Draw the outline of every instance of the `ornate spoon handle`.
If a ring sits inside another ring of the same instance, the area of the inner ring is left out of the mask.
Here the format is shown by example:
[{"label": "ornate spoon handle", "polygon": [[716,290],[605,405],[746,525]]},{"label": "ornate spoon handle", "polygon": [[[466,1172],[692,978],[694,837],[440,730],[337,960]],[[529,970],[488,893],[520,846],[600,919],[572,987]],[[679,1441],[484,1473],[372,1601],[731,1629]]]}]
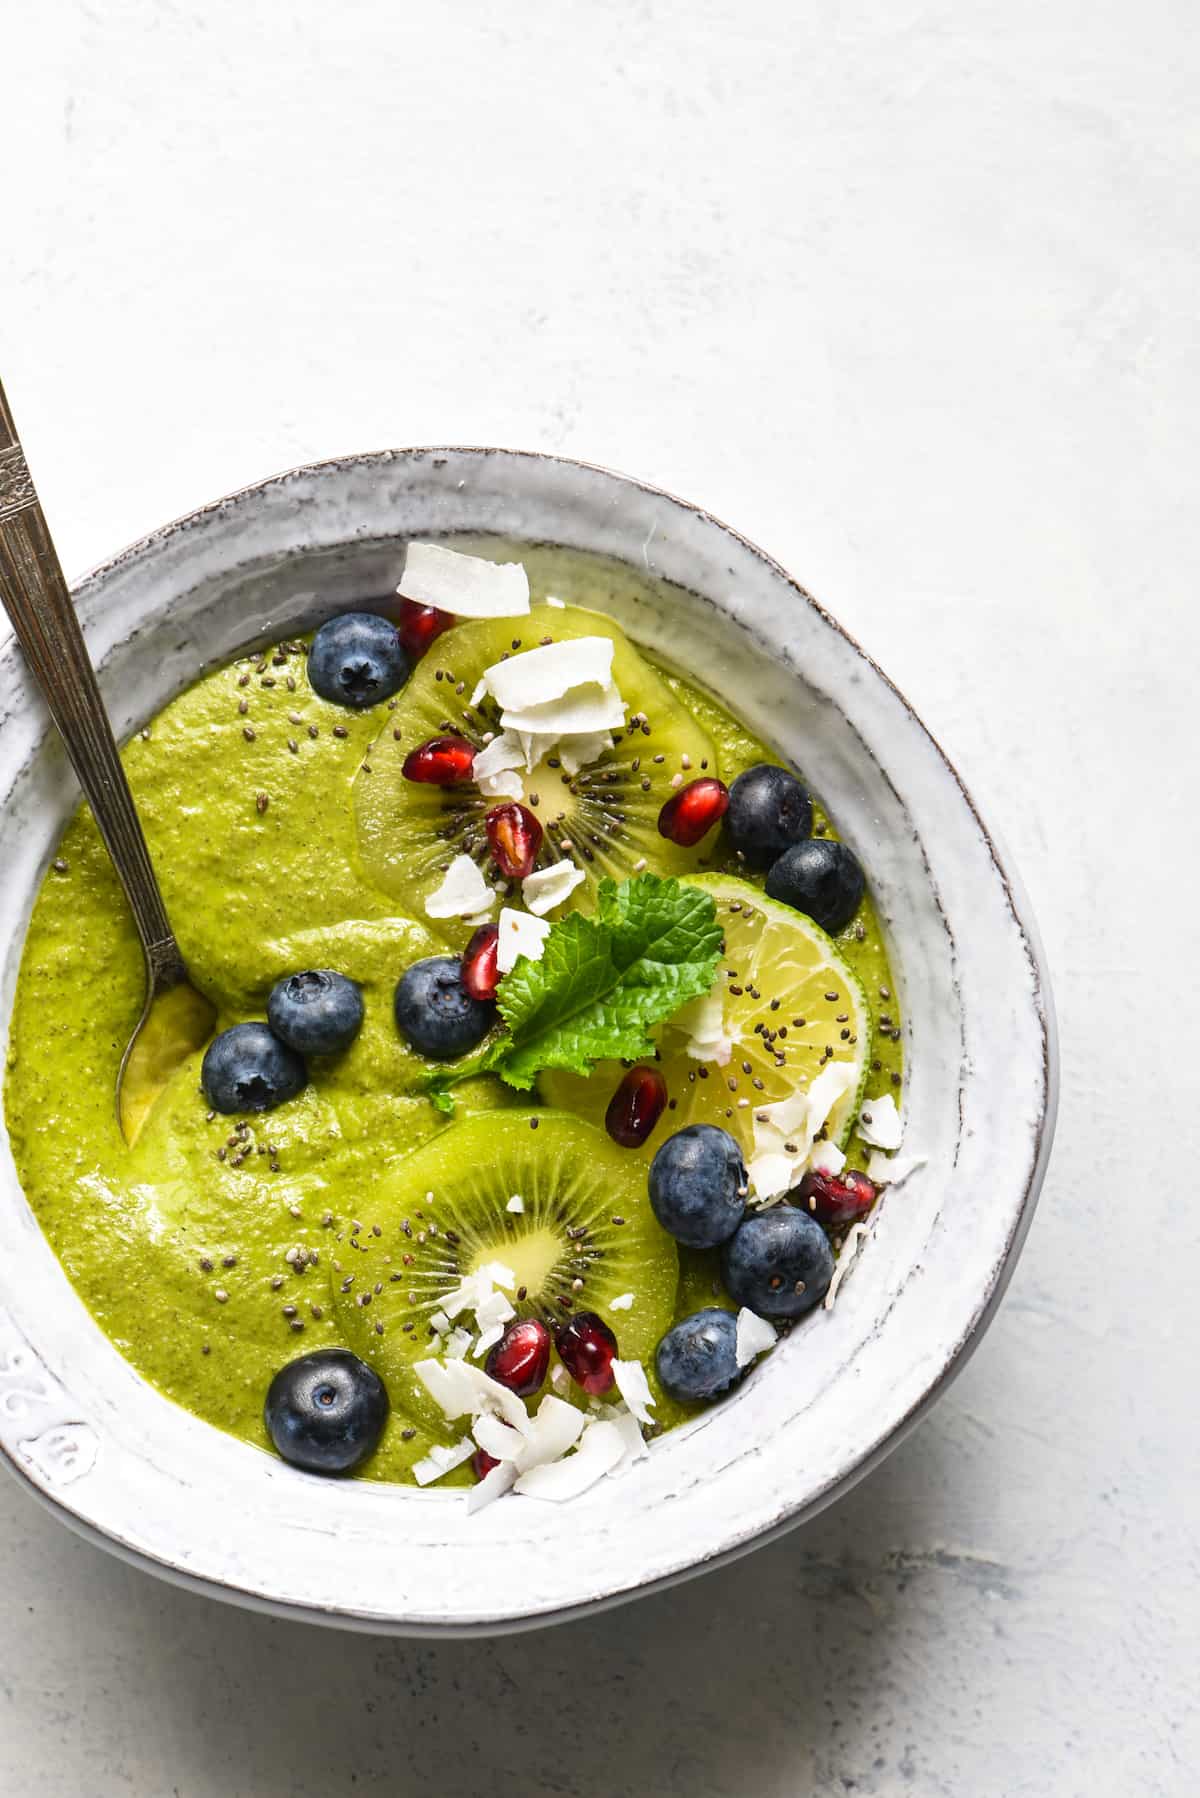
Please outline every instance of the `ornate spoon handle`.
[{"label": "ornate spoon handle", "polygon": [[3,391],[0,385],[0,600],[62,738],[127,896],[146,957],[152,988],[162,989],[187,976],[167,915],[84,638]]}]

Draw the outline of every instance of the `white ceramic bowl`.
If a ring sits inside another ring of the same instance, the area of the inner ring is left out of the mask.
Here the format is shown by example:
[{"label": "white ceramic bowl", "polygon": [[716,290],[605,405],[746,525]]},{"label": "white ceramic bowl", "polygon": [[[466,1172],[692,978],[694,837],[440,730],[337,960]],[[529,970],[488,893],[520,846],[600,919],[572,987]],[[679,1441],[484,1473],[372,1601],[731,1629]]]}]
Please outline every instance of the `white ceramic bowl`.
[{"label": "white ceramic bowl", "polygon": [[[465,1634],[535,1625],[629,1597],[739,1553],[826,1506],[901,1439],[959,1368],[995,1309],[1029,1222],[1052,1138],[1056,1074],[1052,1009],[1041,951],[1025,897],[952,765],[887,677],[777,564],[709,516],[665,494],[591,466],[497,450],[448,449],[381,453],[302,468],[218,502],[145,539],[86,578],[76,596],[119,734],[138,726],[202,669],[270,631],[285,634],[396,584],[406,539],[481,533],[605,554],[628,566],[612,583],[612,607],[634,636],[708,683],[809,775],[865,866],[889,935],[907,1030],[906,1152],[927,1158],[923,1168],[882,1200],[876,1232],[829,1311],[810,1317],[729,1402],[661,1440],[647,1460],[566,1507],[510,1499],[468,1520],[462,1494],[314,1480],[194,1419],[145,1384],[97,1329],[42,1237],[19,1187],[6,1141],[0,1153],[0,1446],[15,1473],[71,1526],[148,1569],[216,1595],[298,1616],[380,1631]],[[0,651],[0,835],[3,1016],[8,1017],[30,905],[77,790],[13,644]]]}]

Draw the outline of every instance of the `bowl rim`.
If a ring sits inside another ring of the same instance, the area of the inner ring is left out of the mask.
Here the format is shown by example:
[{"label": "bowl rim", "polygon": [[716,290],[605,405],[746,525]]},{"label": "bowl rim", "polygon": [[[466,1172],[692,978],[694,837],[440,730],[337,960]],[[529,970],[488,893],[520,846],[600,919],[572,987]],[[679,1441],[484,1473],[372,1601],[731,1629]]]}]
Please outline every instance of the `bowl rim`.
[{"label": "bowl rim", "polygon": [[0,1458],[26,1489],[79,1536],[181,1588],[230,1600],[255,1611],[365,1633],[439,1639],[520,1633],[612,1609],[734,1561],[812,1519],[869,1474],[910,1434],[964,1368],[996,1314],[1030,1228],[1053,1145],[1059,1097],[1059,1045],[1057,1021],[1046,955],[1028,895],[997,832],[986,823],[974,795],[939,740],[888,673],[812,592],[761,546],[708,509],[642,478],[584,459],[493,445],[435,444],[352,452],[298,463],[238,487],[147,532],[89,568],[70,584],[76,603],[124,568],[226,511],[253,503],[269,491],[306,477],[442,457],[539,463],[595,474],[634,489],[705,524],[739,545],[838,635],[888,689],[930,745],[971,813],[1027,955],[1032,978],[1033,1005],[1041,1036],[1041,1087],[1025,1186],[1012,1211],[1008,1231],[959,1338],[945,1350],[945,1362],[920,1395],[877,1439],[870,1449],[783,1515],[715,1553],[607,1593],[526,1614],[476,1622],[388,1619],[308,1602],[269,1597],[229,1580],[197,1574],[113,1535],[41,1484],[0,1438]]}]

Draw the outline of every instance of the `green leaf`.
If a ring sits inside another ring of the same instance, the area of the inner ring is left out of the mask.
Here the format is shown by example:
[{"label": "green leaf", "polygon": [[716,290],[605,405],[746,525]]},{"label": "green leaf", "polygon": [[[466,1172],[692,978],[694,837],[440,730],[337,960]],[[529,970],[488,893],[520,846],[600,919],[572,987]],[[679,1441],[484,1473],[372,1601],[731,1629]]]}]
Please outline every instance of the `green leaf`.
[{"label": "green leaf", "polygon": [[430,1086],[438,1109],[453,1108],[446,1087],[477,1073],[496,1072],[513,1088],[530,1090],[539,1071],[555,1067],[589,1075],[596,1060],[633,1059],[654,1053],[650,1029],[711,988],[720,958],[721,934],[712,897],[701,889],[646,873],[620,883],[601,881],[595,918],[574,912],[552,926],[539,961],[522,957],[500,984],[498,1006],[508,1031],[479,1056],[452,1072],[434,1076]]}]

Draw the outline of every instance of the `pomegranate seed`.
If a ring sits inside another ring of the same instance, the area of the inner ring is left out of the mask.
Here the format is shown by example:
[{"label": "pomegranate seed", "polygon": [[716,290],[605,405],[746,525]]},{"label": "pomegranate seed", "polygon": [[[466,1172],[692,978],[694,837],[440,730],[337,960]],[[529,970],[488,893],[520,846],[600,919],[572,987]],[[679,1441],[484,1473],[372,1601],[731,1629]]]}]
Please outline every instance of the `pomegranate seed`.
[{"label": "pomegranate seed", "polygon": [[658,833],[680,846],[690,847],[697,844],[726,812],[729,802],[729,793],[723,782],[706,776],[681,787],[662,807],[658,820]]},{"label": "pomegranate seed", "polygon": [[556,1344],[560,1358],[573,1380],[587,1394],[595,1396],[608,1391],[615,1382],[611,1364],[617,1353],[617,1340],[611,1329],[596,1313],[584,1312],[575,1316],[558,1331]]},{"label": "pomegranate seed", "polygon": [[457,622],[454,615],[410,599],[403,599],[400,604],[397,630],[402,646],[414,662],[424,655],[434,640]]},{"label": "pomegranate seed", "polygon": [[489,1001],[495,998],[499,977],[497,963],[499,928],[494,922],[479,926],[470,938],[463,953],[461,967],[462,985],[471,998],[481,1001]]},{"label": "pomegranate seed", "polygon": [[530,1318],[513,1323],[486,1357],[485,1370],[490,1377],[522,1398],[533,1396],[542,1386],[548,1370],[551,1341],[550,1332],[540,1320]]},{"label": "pomegranate seed", "polygon": [[444,787],[461,784],[471,779],[476,751],[475,747],[463,737],[445,736],[431,739],[409,752],[403,764],[403,775],[410,781]]},{"label": "pomegranate seed", "polygon": [[847,1172],[840,1178],[811,1169],[803,1177],[798,1192],[799,1207],[809,1212],[824,1228],[839,1226],[858,1220],[869,1211],[876,1198],[876,1188],[864,1173],[853,1171]]},{"label": "pomegranate seed", "polygon": [[542,827],[531,811],[517,802],[510,802],[492,809],[486,816],[485,828],[493,859],[500,873],[508,880],[523,879],[534,870],[543,835]]},{"label": "pomegranate seed", "polygon": [[667,1088],[662,1075],[657,1069],[640,1066],[630,1069],[621,1080],[608,1105],[605,1116],[606,1129],[616,1143],[627,1148],[638,1148],[648,1139],[664,1109],[667,1099]]},{"label": "pomegranate seed", "polygon": [[471,1459],[471,1467],[477,1480],[481,1480],[493,1469],[500,1464],[498,1460],[482,1448],[477,1448]]}]

